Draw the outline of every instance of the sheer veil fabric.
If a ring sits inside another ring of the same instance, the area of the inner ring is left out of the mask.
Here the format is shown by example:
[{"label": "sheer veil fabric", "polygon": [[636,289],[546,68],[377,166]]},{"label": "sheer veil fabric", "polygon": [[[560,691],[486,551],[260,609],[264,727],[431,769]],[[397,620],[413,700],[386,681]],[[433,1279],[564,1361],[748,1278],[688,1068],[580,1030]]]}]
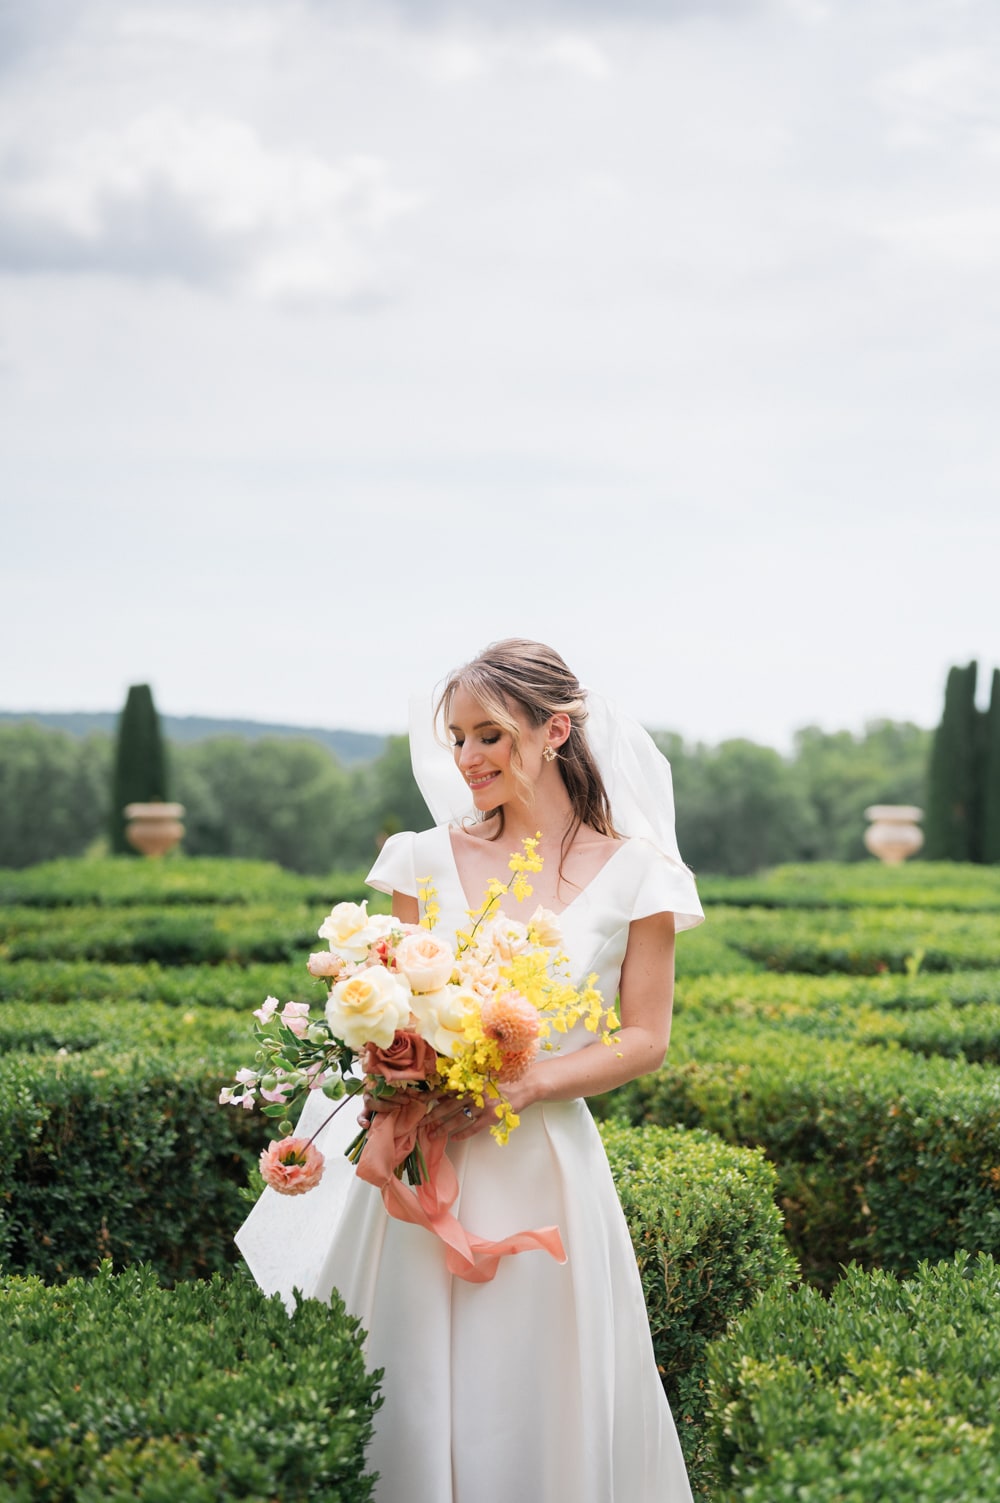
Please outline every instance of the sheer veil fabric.
[{"label": "sheer veil fabric", "polygon": [[[376,1503],[509,1503],[518,1496],[545,1503],[692,1503],[683,1455],[657,1370],[635,1254],[601,1139],[585,1101],[576,1099],[530,1106],[504,1148],[484,1132],[447,1148],[461,1188],[454,1212],[469,1230],[494,1239],[527,1227],[558,1225],[568,1257],[564,1265],[536,1250],[504,1258],[492,1283],[470,1285],[448,1274],[439,1242],[422,1228],[389,1219],[375,1188],[356,1178],[341,1152],[357,1125],[349,1108],[322,1130],[316,1142],[326,1158],[325,1176],[316,1190],[292,1199],[266,1189],[236,1239],[259,1285],[291,1302],[294,1290],[325,1301],[337,1290],[366,1332],[366,1360],[385,1371],[369,1465],[379,1472]],[[692,927],[703,917],[693,878],[676,849],[669,767],[644,732],[590,695],[590,741],[609,785],[615,827],[628,839],[559,917],[573,978],[595,974],[606,999],[616,994],[631,921],[672,910],[678,928]],[[373,888],[417,895],[420,877],[432,877],[440,906],[438,932],[449,939],[467,924],[467,904],[453,852],[449,827],[471,811],[464,783],[432,728],[429,700],[416,711],[412,743],[415,775],[438,824],[428,830],[390,836],[367,880]],[[330,1104],[316,1092],[307,1103],[297,1130],[307,1135],[322,1125]],[[578,1023],[555,1046],[563,1053],[593,1045],[594,1036]]]},{"label": "sheer veil fabric", "polygon": [[[677,931],[694,926],[704,918],[693,875],[682,859],[676,838],[673,787],[670,765],[645,729],[598,692],[586,690],[586,736],[608,792],[614,828],[622,837],[643,839],[653,846],[673,869],[676,890],[675,921]],[[422,695],[410,699],[409,733],[411,761],[416,781],[436,823],[461,825],[476,814],[467,786],[441,739],[433,718],[436,696]]]}]

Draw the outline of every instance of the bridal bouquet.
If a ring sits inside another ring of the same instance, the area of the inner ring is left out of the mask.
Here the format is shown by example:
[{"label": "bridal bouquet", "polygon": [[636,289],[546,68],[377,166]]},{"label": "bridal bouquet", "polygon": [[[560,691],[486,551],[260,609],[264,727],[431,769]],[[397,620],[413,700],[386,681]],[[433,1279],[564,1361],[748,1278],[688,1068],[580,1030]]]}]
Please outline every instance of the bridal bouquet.
[{"label": "bridal bouquet", "polygon": [[367,912],[367,904],[338,903],[318,930],[330,949],[309,956],[308,971],[329,984],[323,1014],[314,1017],[310,1004],[268,998],[256,1012],[257,1068],[240,1070],[218,1099],[249,1110],[259,1102],[284,1136],[262,1152],[260,1169],[266,1182],[284,1195],[311,1190],[323,1174],[323,1157],[311,1138],[293,1136],[292,1114],[312,1090],[349,1098],[363,1089],[390,1105],[346,1149],[360,1176],[382,1187],[390,1212],[419,1220],[388,1186],[389,1177],[421,1188],[418,1198],[433,1222],[441,1200],[435,1198],[444,1145],[422,1129],[426,1113],[442,1095],[451,1095],[494,1108],[493,1136],[502,1144],[519,1124],[502,1087],[524,1075],[540,1048],[551,1048],[551,1034],[565,1032],[578,1020],[608,1043],[616,1022],[590,977],[581,989],[568,980],[557,917],[541,907],[524,923],[500,911],[500,900],[509,890],[520,902],[532,894],[527,874],[542,870],[535,837],[509,858],[510,881],[491,880],[480,908],[469,913],[470,926],[452,946],[432,933],[440,909],[429,878],[420,883],[424,917],[419,926]]}]

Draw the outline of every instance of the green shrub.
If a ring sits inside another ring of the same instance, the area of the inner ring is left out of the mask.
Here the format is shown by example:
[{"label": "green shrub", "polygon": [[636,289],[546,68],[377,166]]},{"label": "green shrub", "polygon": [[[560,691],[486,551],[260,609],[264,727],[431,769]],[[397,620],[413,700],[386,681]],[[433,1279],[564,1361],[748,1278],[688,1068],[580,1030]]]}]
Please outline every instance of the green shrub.
[{"label": "green shrub", "polygon": [[774,1202],[774,1171],[759,1152],[734,1149],[708,1134],[647,1129],[641,1132],[606,1123],[601,1130],[639,1264],[656,1356],[696,1491],[710,1488],[711,1470],[705,1442],[706,1358],[708,1342],[763,1290],[776,1286],[786,1287],[797,1271],[782,1237],[780,1214]]},{"label": "green shrub", "polygon": [[973,863],[911,861],[902,866],[889,867],[874,861],[855,863],[821,862],[785,865],[747,877],[710,876],[699,879],[699,890],[704,904],[774,908],[911,908],[991,912],[1000,911],[1000,870],[989,870]]},{"label": "green shrub", "polygon": [[86,1001],[144,1004],[157,1002],[176,1007],[205,1006],[249,1012],[268,995],[310,1002],[318,985],[306,972],[303,955],[292,961],[267,965],[252,963],[244,967],[199,965],[166,967],[153,960],[144,965],[58,960],[25,960],[0,966],[0,1003],[33,1004],[76,1004]]},{"label": "green shrub", "polygon": [[725,943],[768,970],[822,975],[828,973],[877,974],[889,971],[906,974],[919,961],[921,970],[943,972],[996,967],[1000,953],[997,926],[975,914],[915,909],[880,909],[845,912],[771,911],[763,909],[719,908],[712,910],[711,919]]},{"label": "green shrub", "polygon": [[10,1503],[213,1503],[228,1499],[289,1503],[321,1497],[329,1503],[367,1503],[374,1480],[365,1473],[364,1451],[371,1434],[378,1377],[365,1371],[357,1325],[336,1298],[332,1306],[304,1300],[289,1317],[277,1296],[267,1300],[245,1280],[182,1284],[171,1290],[159,1288],[152,1270],[137,1268],[115,1277],[106,1263],[94,1279],[46,1289],[37,1279],[0,1279],[0,1490]]},{"label": "green shrub", "polygon": [[989,1256],[973,1261],[961,1253],[950,1263],[922,1267],[903,1284],[890,1275],[850,1269],[827,1302],[808,1287],[768,1292],[712,1347],[709,1358],[714,1442],[722,1484],[716,1503],[941,1503],[993,1503],[1000,1494],[1000,1332],[996,1318],[1000,1289],[1000,1271]]},{"label": "green shrub", "polygon": [[165,1281],[184,1279],[220,1269],[236,1257],[231,1238],[245,1212],[240,1191],[267,1135],[261,1116],[218,1107],[219,1065],[142,1048],[132,1053],[104,1045],[64,1059],[18,1054],[0,1058],[0,1263],[10,1271],[34,1273],[50,1282],[93,1272],[106,1257],[117,1267],[149,1261]]},{"label": "green shrub", "polygon": [[296,875],[270,862],[173,855],[163,860],[137,862],[118,858],[53,860],[20,871],[0,870],[0,904],[44,907],[162,905],[274,903],[302,902],[322,908],[343,900],[358,901],[367,894],[363,871],[352,873],[337,872],[325,877]]},{"label": "green shrub", "polygon": [[828,1287],[852,1256],[907,1274],[923,1259],[947,1256],[959,1247],[1000,1253],[1000,1078],[994,1070],[956,1060],[925,1058],[893,1048],[861,1048],[852,1042],[762,1029],[755,1021],[722,1018],[687,1029],[679,1022],[668,1063],[657,1073],[624,1086],[596,1106],[636,1124],[700,1126],[733,1143],[762,1147],[778,1169],[779,1198],[791,1244],[807,1278]]}]

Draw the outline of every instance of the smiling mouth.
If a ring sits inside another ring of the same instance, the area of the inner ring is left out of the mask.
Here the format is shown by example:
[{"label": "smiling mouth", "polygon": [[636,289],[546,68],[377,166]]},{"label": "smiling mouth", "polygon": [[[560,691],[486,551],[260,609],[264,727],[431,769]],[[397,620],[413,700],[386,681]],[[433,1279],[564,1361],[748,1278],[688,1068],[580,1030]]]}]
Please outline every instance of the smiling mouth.
[{"label": "smiling mouth", "polygon": [[494,772],[489,774],[476,777],[470,776],[467,780],[470,787],[474,790],[487,786],[499,776],[499,772]]}]

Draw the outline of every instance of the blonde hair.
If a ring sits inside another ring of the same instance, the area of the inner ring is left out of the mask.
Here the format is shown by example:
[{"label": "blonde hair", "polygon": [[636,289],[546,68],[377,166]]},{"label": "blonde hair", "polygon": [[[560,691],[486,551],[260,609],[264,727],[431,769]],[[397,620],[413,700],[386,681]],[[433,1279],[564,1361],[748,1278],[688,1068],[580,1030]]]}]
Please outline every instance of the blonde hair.
[{"label": "blonde hair", "polygon": [[[514,704],[533,727],[541,726],[554,714],[567,714],[570,720],[570,735],[557,751],[557,763],[573,809],[573,821],[562,843],[564,853],[583,824],[607,836],[616,838],[607,791],[586,737],[586,693],[559,654],[546,645],[526,639],[507,639],[491,644],[473,660],[451,674],[435,706],[435,721],[442,717],[446,725],[456,691],[465,689],[486,709],[491,719],[512,737],[511,771],[528,804],[534,792],[522,768],[520,753],[520,727],[510,710]],[[493,840],[503,834],[504,816],[502,805],[482,818],[498,821]]]}]

